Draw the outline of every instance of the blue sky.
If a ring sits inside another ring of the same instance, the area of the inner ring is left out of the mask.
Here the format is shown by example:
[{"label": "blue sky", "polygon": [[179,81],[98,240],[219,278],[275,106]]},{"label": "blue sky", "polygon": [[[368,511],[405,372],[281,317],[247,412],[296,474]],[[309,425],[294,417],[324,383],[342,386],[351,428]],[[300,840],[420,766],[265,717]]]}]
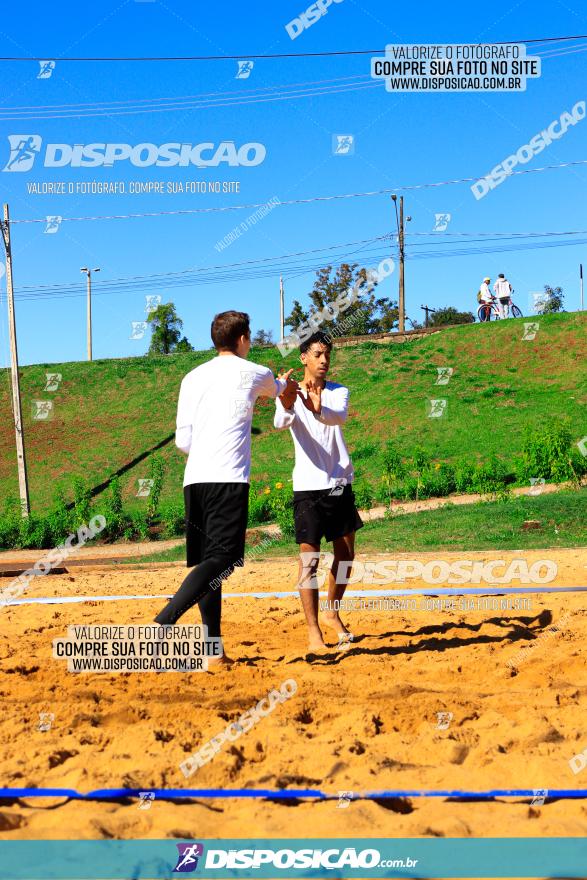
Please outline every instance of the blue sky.
[{"label": "blue sky", "polygon": [[[8,162],[10,134],[40,134],[43,144],[257,142],[266,146],[266,159],[254,168],[136,168],[127,161],[110,168],[45,168],[38,160],[29,172],[0,174],[0,194],[15,220],[159,212],[307,198],[482,176],[578,102],[587,99],[582,51],[543,58],[541,79],[528,80],[526,93],[390,94],[380,85],[334,93],[332,89],[369,79],[370,55],[257,60],[248,79],[236,79],[237,62],[67,62],[59,55],[239,55],[383,48],[386,43],[498,42],[587,33],[587,14],[575,0],[571,3],[412,4],[400,9],[383,2],[343,0],[292,41],[284,26],[306,8],[306,0],[238,5],[106,0],[100,4],[38,5],[34,13],[13,3],[3,17],[0,54],[58,59],[50,79],[37,79],[38,62],[2,62],[3,88],[0,103],[0,165]],[[248,279],[232,268],[230,280],[160,289],[155,278],[138,290],[101,294],[100,285],[112,279],[234,264],[376,238],[396,230],[389,195],[277,207],[219,254],[214,245],[251,214],[252,210],[103,221],[63,222],[55,234],[44,233],[45,223],[14,224],[12,228],[20,362],[24,364],[85,359],[85,266],[102,268],[94,283],[94,358],[143,354],[149,338],[131,339],[131,322],[144,320],[147,293],[175,302],[189,340],[198,348],[208,348],[210,321],[215,313],[232,307],[250,312],[253,328],[271,329],[277,338],[279,325],[279,264],[262,278]],[[551,232],[585,230],[587,165],[512,177],[477,202],[467,183],[405,192],[408,234],[406,288],[408,317],[422,320],[421,304],[475,309],[475,293],[483,276],[505,272],[513,283],[520,306],[528,314],[528,296],[548,283],[564,287],[567,310],[579,308],[578,264],[587,259],[584,245],[416,259],[418,252],[452,250],[464,241],[448,233]],[[28,183],[94,181],[114,181],[240,181],[240,193],[121,195],[28,195]],[[235,97],[230,106],[115,115],[111,103],[207,94]],[[581,121],[522,168],[530,169],[585,158],[587,121]],[[297,99],[237,102],[258,89],[281,92],[293,83],[319,83],[326,93]],[[14,107],[37,107],[30,114],[59,116],[68,111],[44,108],[72,104],[107,106],[100,116],[14,120]],[[295,297],[305,303],[314,274],[285,271],[286,313]],[[25,299],[23,287],[78,283],[80,297]],[[370,267],[393,246],[387,242],[365,247],[355,258]],[[0,303],[0,364],[8,365],[6,301]],[[353,134],[354,155],[333,155],[332,136]],[[447,230],[431,239],[414,234],[433,232],[436,213],[452,214]],[[397,296],[397,272],[380,287],[384,295]],[[304,266],[328,262],[322,254],[303,256]],[[354,245],[338,252],[349,257],[361,246]],[[555,49],[540,44],[539,53]]]}]

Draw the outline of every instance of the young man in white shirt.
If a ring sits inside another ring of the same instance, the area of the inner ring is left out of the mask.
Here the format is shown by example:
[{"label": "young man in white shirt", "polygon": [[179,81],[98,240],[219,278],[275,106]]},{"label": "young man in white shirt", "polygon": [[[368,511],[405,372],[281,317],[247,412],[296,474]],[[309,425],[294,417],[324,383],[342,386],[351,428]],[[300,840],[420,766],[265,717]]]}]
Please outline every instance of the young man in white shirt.
[{"label": "young man in white shirt", "polygon": [[494,290],[498,303],[499,312],[502,319],[509,318],[510,314],[510,310],[511,296],[513,289],[510,283],[505,277],[504,273],[500,273],[494,285]]},{"label": "young man in white shirt", "polygon": [[[218,356],[194,369],[184,377],[180,388],[177,416],[176,446],[188,455],[184,478],[187,567],[197,566],[186,577],[176,594],[156,618],[157,624],[174,624],[189,608],[198,603],[204,625],[208,626],[208,637],[221,638],[221,582],[238,566],[243,566],[247,520],[251,450],[251,426],[254,404],[258,396],[273,398],[285,391],[294,392],[298,384],[290,379],[292,369],[276,380],[269,369],[246,360],[251,346],[249,316],[243,312],[230,311],[215,315],[210,332]],[[231,662],[223,652],[221,659],[225,664]]]},{"label": "young man in white shirt", "polygon": [[304,377],[297,391],[290,386],[277,400],[274,424],[277,429],[290,428],[295,450],[295,464],[293,472],[294,510],[296,541],[300,547],[300,557],[298,586],[309,632],[309,649],[314,650],[324,649],[325,645],[318,621],[318,592],[316,576],[322,538],[333,543],[334,560],[328,576],[328,611],[325,615],[325,623],[336,630],[340,644],[351,640],[352,636],[342,622],[333,603],[344,595],[354,557],[355,531],[363,525],[356,508],[352,489],[353,469],[341,429],[347,418],[349,393],[346,387],[326,380],[330,364],[332,340],[326,333],[317,332],[300,345],[300,356],[304,369]]}]

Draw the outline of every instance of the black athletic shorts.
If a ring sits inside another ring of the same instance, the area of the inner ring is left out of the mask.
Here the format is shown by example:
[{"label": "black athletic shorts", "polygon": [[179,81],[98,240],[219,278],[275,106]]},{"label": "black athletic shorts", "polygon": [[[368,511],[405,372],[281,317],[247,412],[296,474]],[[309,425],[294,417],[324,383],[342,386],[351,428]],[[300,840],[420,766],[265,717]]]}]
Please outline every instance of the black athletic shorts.
[{"label": "black athletic shorts", "polygon": [[186,544],[187,566],[192,567],[209,558],[221,556],[226,558],[227,565],[244,565],[245,540],[247,524],[249,487],[248,483],[234,482],[236,483],[201,483],[191,484],[184,487],[184,496],[186,516]]},{"label": "black athletic shorts", "polygon": [[340,486],[333,489],[306,491],[295,491],[293,499],[296,543],[320,544],[322,537],[329,542],[353,532],[362,527],[363,523],[356,508],[354,495],[351,485],[346,485],[339,494]]}]

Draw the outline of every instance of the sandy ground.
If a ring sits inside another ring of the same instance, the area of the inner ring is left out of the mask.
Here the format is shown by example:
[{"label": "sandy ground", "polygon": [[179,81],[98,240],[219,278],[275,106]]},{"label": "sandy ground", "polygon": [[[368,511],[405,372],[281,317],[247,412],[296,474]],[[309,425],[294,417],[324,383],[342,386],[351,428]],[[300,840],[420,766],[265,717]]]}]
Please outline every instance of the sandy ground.
[{"label": "sandy ground", "polygon": [[[52,656],[51,639],[64,636],[67,624],[150,624],[164,601],[92,601],[74,605],[24,605],[0,609],[3,624],[0,645],[0,692],[4,709],[0,722],[3,787],[67,787],[85,791],[116,786],[139,788],[317,788],[333,793],[396,789],[587,788],[587,770],[574,776],[568,760],[587,747],[585,728],[587,615],[583,593],[533,595],[531,610],[409,611],[353,611],[344,615],[356,638],[348,651],[335,650],[336,636],[328,630],[332,650],[320,657],[307,656],[304,623],[297,598],[230,598],[230,592],[293,590],[297,565],[294,559],[253,562],[232,576],[225,591],[224,636],[227,649],[238,661],[231,669],[199,674],[71,674]],[[156,799],[146,811],[136,801],[99,803],[32,799],[0,804],[0,831],[5,839],[215,837],[586,836],[587,800],[549,800],[541,807],[513,801],[460,803],[441,798],[410,798],[377,802],[354,800],[342,808],[338,801],[285,803],[232,799],[170,803]],[[183,574],[176,568],[117,570],[74,571],[33,581],[26,596],[156,595],[174,592]],[[178,768],[181,761],[286,679],[295,679],[298,692],[186,780]],[[586,584],[587,550],[468,554],[468,558],[556,559],[559,569],[556,586]],[[40,712],[54,713],[51,730],[38,731]],[[437,729],[437,712],[453,713],[448,729]],[[561,618],[567,621],[558,634],[544,634]],[[514,673],[506,662],[524,651]],[[464,555],[442,553],[418,558],[460,558]],[[199,622],[199,615],[192,610],[181,622]]]}]

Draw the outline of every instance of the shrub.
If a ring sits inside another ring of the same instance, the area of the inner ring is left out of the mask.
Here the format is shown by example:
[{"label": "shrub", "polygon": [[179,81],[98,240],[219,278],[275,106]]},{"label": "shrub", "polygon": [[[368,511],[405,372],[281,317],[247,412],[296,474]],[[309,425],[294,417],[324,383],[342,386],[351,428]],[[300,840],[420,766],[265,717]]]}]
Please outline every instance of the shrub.
[{"label": "shrub", "polygon": [[466,461],[462,461],[457,464],[455,475],[455,487],[456,491],[465,493],[472,490],[474,481],[475,467],[471,462]]},{"label": "shrub", "polygon": [[263,492],[259,493],[256,487],[251,486],[249,497],[248,514],[248,526],[253,526],[270,521],[272,514],[270,504],[270,495]]},{"label": "shrub", "polygon": [[367,510],[371,508],[376,494],[371,484],[366,481],[362,480],[353,484],[353,489],[355,497],[355,503],[358,509]]},{"label": "shrub", "polygon": [[149,536],[149,524],[150,520],[147,511],[142,510],[133,511],[126,517],[122,527],[122,534],[125,539],[130,541],[137,540],[147,540]]},{"label": "shrub", "polygon": [[506,466],[495,455],[491,455],[487,460],[476,466],[474,474],[472,487],[474,491],[483,494],[493,495],[497,497],[507,497],[508,493],[507,482],[508,484],[508,472]]},{"label": "shrub", "polygon": [[183,503],[171,502],[161,508],[160,517],[163,527],[162,538],[171,538],[185,535],[185,511]]},{"label": "shrub", "polygon": [[102,534],[109,539],[113,540],[122,535],[127,525],[126,518],[123,510],[122,493],[120,481],[118,477],[114,477],[111,482],[106,499],[103,514],[106,520],[106,525]]},{"label": "shrub", "polygon": [[571,431],[566,423],[553,419],[540,426],[527,427],[524,436],[523,448],[524,468],[524,476],[527,481],[531,478],[543,478],[561,482],[575,477],[571,445],[572,441]]},{"label": "shrub", "polygon": [[156,516],[159,510],[159,503],[164,481],[165,468],[165,464],[160,455],[153,455],[150,460],[149,474],[149,478],[153,481],[148,498],[146,513],[147,521],[152,522]]},{"label": "shrub", "polygon": [[276,521],[283,537],[288,537],[294,534],[293,497],[293,490],[290,485],[285,486],[280,483],[272,490],[266,494],[267,503],[270,517]]},{"label": "shrub", "polygon": [[91,490],[83,478],[76,476],[72,482],[73,487],[74,503],[73,512],[74,524],[76,528],[83,524],[87,524],[91,518]]}]

